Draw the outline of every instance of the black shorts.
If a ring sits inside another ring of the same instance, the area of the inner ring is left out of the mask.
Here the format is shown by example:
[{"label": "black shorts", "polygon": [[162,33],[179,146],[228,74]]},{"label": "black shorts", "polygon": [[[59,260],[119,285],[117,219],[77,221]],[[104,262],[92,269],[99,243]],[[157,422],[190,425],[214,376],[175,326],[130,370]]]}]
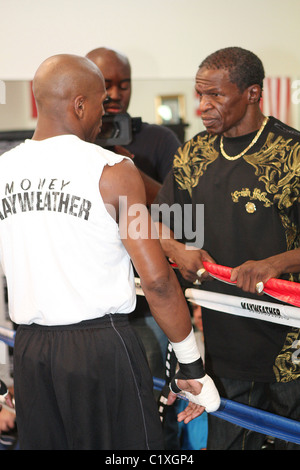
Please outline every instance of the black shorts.
[{"label": "black shorts", "polygon": [[21,449],[34,450],[84,449],[89,450],[129,450],[162,449],[162,431],[158,413],[158,408],[153,395],[153,382],[144,351],[140,341],[128,323],[127,315],[118,314],[69,326],[55,327],[45,327],[37,325],[21,326],[17,330],[14,352],[14,367],[16,415],[20,445]]}]

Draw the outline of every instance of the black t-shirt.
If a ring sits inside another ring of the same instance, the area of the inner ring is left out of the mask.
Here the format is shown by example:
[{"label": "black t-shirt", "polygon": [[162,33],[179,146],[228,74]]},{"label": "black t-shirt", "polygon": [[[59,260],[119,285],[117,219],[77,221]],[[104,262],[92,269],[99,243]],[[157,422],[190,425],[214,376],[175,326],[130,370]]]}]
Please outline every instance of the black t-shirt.
[{"label": "black t-shirt", "polygon": [[180,145],[180,142],[175,133],[171,130],[163,126],[142,122],[140,131],[134,133],[132,142],[124,147],[130,151],[134,156],[134,162],[136,166],[146,174],[158,182],[162,183],[170,170],[171,170],[174,155]]},{"label": "black t-shirt", "polygon": [[[138,131],[133,133],[133,138],[132,142],[124,147],[131,152],[134,156],[133,160],[137,168],[141,170],[156,181],[162,183],[172,167],[173,158],[180,144],[179,140],[173,131],[165,127],[153,124],[142,122],[141,127]],[[131,318],[147,316],[151,315],[150,309],[145,297],[141,296],[137,296],[136,310],[132,313]]]},{"label": "black t-shirt", "polygon": [[[300,231],[299,227],[300,215],[299,205],[300,179],[300,134],[274,118],[270,117],[266,127],[255,145],[242,157],[236,160],[227,160],[220,153],[220,136],[212,136],[203,131],[188,142],[177,152],[173,164],[173,168],[157,198],[156,203],[204,204],[204,248],[212,256],[216,263],[224,266],[235,267],[250,259],[259,260],[300,246]],[[300,377],[300,367],[292,362],[293,344],[299,337],[299,329],[282,326],[274,323],[231,315],[203,308],[203,321],[206,352],[206,369],[208,373],[222,377],[268,382],[275,381],[288,381]],[[261,297],[249,295],[234,286],[216,280],[205,283],[204,290],[276,302],[267,296]],[[236,155],[251,142],[255,133],[231,139],[224,139],[224,147],[227,154]],[[290,275],[284,278],[298,282],[300,277]]]}]

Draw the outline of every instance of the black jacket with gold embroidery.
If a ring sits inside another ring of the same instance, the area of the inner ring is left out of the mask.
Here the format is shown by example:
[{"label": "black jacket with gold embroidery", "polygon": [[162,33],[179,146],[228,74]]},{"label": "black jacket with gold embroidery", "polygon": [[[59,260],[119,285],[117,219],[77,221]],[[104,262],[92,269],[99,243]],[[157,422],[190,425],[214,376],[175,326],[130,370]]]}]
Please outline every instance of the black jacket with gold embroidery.
[{"label": "black jacket with gold embroidery", "polygon": [[[220,152],[220,137],[201,132],[181,147],[174,157],[173,168],[156,200],[157,204],[192,204],[196,215],[196,204],[204,204],[204,247],[218,264],[231,267],[237,266],[250,259],[257,260],[300,247],[300,133],[271,116],[264,130],[255,145],[242,157],[235,160],[225,159]],[[206,368],[209,373],[221,376],[260,381],[287,381],[300,377],[300,366],[292,362],[293,346],[299,337],[299,330],[263,321],[244,318],[203,309],[204,332],[206,343]],[[234,138],[224,138],[224,149],[228,155],[237,155],[250,143],[256,133]],[[215,281],[205,284],[205,289],[245,297],[245,293],[234,287]],[[299,282],[299,275],[286,275],[286,279]],[[182,242],[188,241],[183,237]],[[270,301],[269,297],[264,300]]]}]

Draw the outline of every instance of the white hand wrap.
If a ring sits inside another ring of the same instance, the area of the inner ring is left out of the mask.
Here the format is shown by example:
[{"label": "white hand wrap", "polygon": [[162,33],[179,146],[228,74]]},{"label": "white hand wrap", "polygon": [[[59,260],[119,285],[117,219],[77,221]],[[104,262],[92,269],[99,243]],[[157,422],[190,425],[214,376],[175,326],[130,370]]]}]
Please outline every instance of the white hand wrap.
[{"label": "white hand wrap", "polygon": [[186,397],[190,401],[196,404],[204,407],[207,413],[213,412],[217,410],[220,406],[221,400],[220,402],[220,397],[216,387],[211,377],[206,374],[203,378],[199,379],[194,379],[203,384],[203,386],[200,394],[194,395],[190,393],[185,391],[181,391],[180,394]]},{"label": "white hand wrap", "polygon": [[182,341],[178,343],[170,342],[179,363],[186,364],[194,362],[200,358],[200,353],[196,341],[195,335],[193,329],[192,329],[189,335]]},{"label": "white hand wrap", "polygon": [[[205,373],[202,361],[193,330],[192,330],[188,336],[182,341],[178,343],[171,343],[175,354],[179,363],[179,370],[171,382],[170,385],[171,390],[175,393],[179,393],[184,396],[190,401],[204,407],[208,413],[215,411],[220,407],[220,397],[216,387],[212,379]],[[186,380],[193,379],[201,383],[203,386],[200,394],[194,395],[189,392],[184,391],[179,388],[177,384],[178,379]]]}]

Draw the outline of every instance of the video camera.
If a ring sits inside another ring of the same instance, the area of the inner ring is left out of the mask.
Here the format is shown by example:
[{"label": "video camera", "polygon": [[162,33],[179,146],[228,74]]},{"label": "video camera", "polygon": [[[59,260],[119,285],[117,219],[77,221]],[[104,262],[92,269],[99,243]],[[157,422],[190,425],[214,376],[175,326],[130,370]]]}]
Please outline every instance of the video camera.
[{"label": "video camera", "polygon": [[106,148],[111,147],[117,145],[128,145],[132,140],[133,133],[137,132],[141,129],[142,119],[140,118],[131,118],[128,113],[120,114],[110,115],[108,114],[103,116],[102,120],[102,124],[101,131],[96,139],[95,144],[99,145]]}]

